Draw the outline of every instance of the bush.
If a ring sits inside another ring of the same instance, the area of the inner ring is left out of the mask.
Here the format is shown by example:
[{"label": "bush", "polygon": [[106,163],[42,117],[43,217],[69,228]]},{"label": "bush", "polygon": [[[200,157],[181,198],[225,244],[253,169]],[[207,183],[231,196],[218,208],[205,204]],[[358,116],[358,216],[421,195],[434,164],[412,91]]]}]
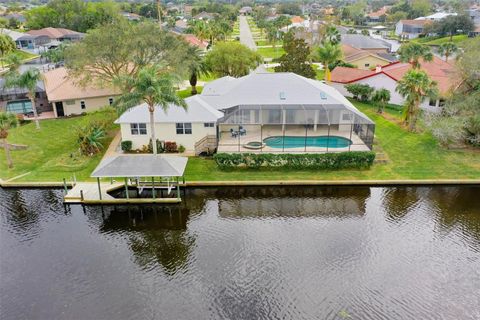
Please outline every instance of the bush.
[{"label": "bush", "polygon": [[90,156],[99,153],[104,147],[102,143],[106,136],[106,124],[101,121],[93,121],[84,126],[80,126],[76,128],[77,132],[77,139],[81,153]]},{"label": "bush", "polygon": [[371,151],[365,152],[354,151],[352,152],[330,153],[318,154],[276,154],[262,153],[258,154],[248,153],[236,153],[234,154],[220,153],[214,155],[214,159],[219,168],[224,169],[239,168],[237,167],[252,168],[269,167],[297,169],[314,169],[331,170],[352,168],[357,169],[364,168],[368,168],[372,165],[375,158],[375,153]]},{"label": "bush", "polygon": [[122,141],[121,143],[121,147],[122,151],[129,152],[132,150],[132,141],[126,140],[128,141]]},{"label": "bush", "polygon": [[[164,147],[164,146],[163,142],[157,139],[156,138],[157,153],[161,153],[165,152]],[[148,153],[153,153],[153,149],[152,140],[151,138],[149,141],[148,149]]]},{"label": "bush", "polygon": [[186,149],[183,145],[180,145],[178,148],[178,152],[180,153],[184,153]]},{"label": "bush", "polygon": [[176,153],[178,152],[178,148],[176,142],[167,142],[169,141],[165,142],[165,152],[168,153]]},{"label": "bush", "polygon": [[349,85],[345,85],[345,89],[350,93],[352,94],[353,98],[364,102],[368,102],[369,101],[372,94],[375,89],[372,87],[366,84],[347,84]]}]

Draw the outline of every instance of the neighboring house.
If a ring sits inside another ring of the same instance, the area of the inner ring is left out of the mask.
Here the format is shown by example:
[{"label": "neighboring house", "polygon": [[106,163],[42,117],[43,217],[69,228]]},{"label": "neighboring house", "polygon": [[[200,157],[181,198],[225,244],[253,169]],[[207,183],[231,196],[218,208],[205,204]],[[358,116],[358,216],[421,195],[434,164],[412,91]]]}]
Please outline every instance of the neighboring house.
[{"label": "neighboring house", "polygon": [[17,39],[25,35],[24,34],[24,33],[19,32],[8,29],[0,28],[0,34],[5,34],[9,36],[15,43],[17,40]]},{"label": "neighboring house", "polygon": [[242,7],[239,11],[239,14],[242,15],[250,15],[253,11],[252,7],[248,6],[246,6]]},{"label": "neighboring house", "polygon": [[[389,90],[391,94],[390,104],[404,105],[405,99],[396,91],[397,83],[412,66],[408,63],[395,62],[391,64],[383,67],[378,67],[373,71],[348,68],[342,67],[338,67],[333,70],[331,79],[333,88],[334,87],[347,97],[352,95],[345,89],[345,85],[354,83],[363,84],[368,84],[376,89],[385,88]],[[421,62],[421,69],[427,73],[431,79],[437,82],[440,94],[440,98],[425,101],[422,105],[423,110],[438,111],[443,104],[443,98],[447,97],[452,89],[454,89],[458,84],[455,74],[454,66],[435,56],[433,62]]]},{"label": "neighboring house", "polygon": [[80,114],[97,110],[105,106],[113,104],[114,99],[119,93],[112,88],[100,88],[92,86],[82,87],[74,83],[72,79],[68,78],[68,73],[66,68],[62,67],[46,72],[44,76],[45,89],[48,101],[52,106],[56,117],[60,117]]},{"label": "neighboring house", "polygon": [[24,15],[17,13],[11,13],[4,15],[0,16],[0,17],[8,20],[13,19],[17,20],[18,22],[22,24],[26,22],[26,19]]},{"label": "neighboring house", "polygon": [[391,51],[391,44],[385,41],[379,39],[375,39],[369,36],[358,34],[341,34],[341,43],[352,47],[358,49],[364,50],[377,53],[382,52],[387,53]]},{"label": "neighboring house", "polygon": [[50,44],[53,43],[57,44],[58,42],[69,41],[74,42],[82,39],[85,35],[85,34],[63,28],[55,28],[50,27],[37,30],[31,30],[27,32],[20,37],[16,41],[17,47],[20,49],[31,50],[35,51],[42,47],[49,47]]},{"label": "neighboring house", "polygon": [[466,10],[467,15],[471,18],[474,24],[478,26],[479,24],[480,26],[480,8],[476,7],[472,7]]},{"label": "neighboring house", "polygon": [[476,26],[475,25],[475,29],[473,31],[469,32],[468,36],[471,37],[475,37],[480,36],[480,25]]},{"label": "neighboring house", "polygon": [[343,59],[346,63],[350,63],[360,69],[369,70],[374,69],[377,65],[384,66],[389,64],[392,62],[397,60],[394,56],[388,53],[376,53],[371,51],[358,49],[348,45],[342,43],[342,49],[344,58]]},{"label": "neighboring house", "polygon": [[304,22],[305,20],[305,19],[299,16],[292,16],[290,20],[292,24],[300,24]]},{"label": "neighboring house", "polygon": [[414,20],[426,20],[435,21],[439,21],[449,16],[455,16],[458,14],[456,13],[450,13],[443,12],[439,12],[423,17],[419,17]]},{"label": "neighboring house", "polygon": [[427,20],[400,20],[396,25],[395,30],[395,34],[400,37],[406,39],[411,39],[416,38],[424,33],[424,29],[427,24],[431,23],[431,20]]},{"label": "neighboring house", "polygon": [[367,21],[371,23],[375,23],[384,22],[387,14],[387,11],[389,7],[385,6],[374,12],[372,12],[366,15]]},{"label": "neighboring house", "polygon": [[194,16],[193,19],[198,20],[211,20],[215,18],[215,14],[213,13],[209,13],[204,11]]},{"label": "neighboring house", "polygon": [[[202,93],[186,99],[187,110],[171,104],[165,113],[160,107],[155,110],[155,129],[158,139],[165,142],[174,142],[185,147],[187,152],[198,154],[206,151],[203,146],[205,141],[213,141],[210,151],[216,148],[220,152],[317,152],[360,151],[372,149],[375,126],[371,120],[355,108],[348,100],[332,87],[319,81],[310,79],[291,73],[253,73],[240,78],[224,77],[213,81],[204,86]],[[116,122],[121,125],[122,141],[132,141],[133,149],[139,149],[149,144],[151,132],[147,105],[142,104],[124,112]]]},{"label": "neighboring house", "polygon": [[137,14],[128,12],[122,12],[121,15],[129,21],[140,21],[142,18],[143,17]]},{"label": "neighboring house", "polygon": [[186,20],[180,19],[181,20],[177,20],[175,23],[174,31],[180,33],[184,33],[188,27],[188,24]]},{"label": "neighboring house", "polygon": [[[14,88],[5,88],[5,79],[0,78],[0,111],[5,111],[12,112],[18,114],[28,114],[33,112],[32,107],[30,100],[27,96],[28,90],[24,88],[12,87]],[[47,100],[43,82],[39,81],[36,87],[36,108],[39,113],[51,111],[51,107],[49,105]]]},{"label": "neighboring house", "polygon": [[208,42],[208,41],[203,40],[203,41],[199,39],[199,38],[192,34],[181,34],[181,35],[189,44],[197,47],[205,51],[206,51],[209,43]]}]

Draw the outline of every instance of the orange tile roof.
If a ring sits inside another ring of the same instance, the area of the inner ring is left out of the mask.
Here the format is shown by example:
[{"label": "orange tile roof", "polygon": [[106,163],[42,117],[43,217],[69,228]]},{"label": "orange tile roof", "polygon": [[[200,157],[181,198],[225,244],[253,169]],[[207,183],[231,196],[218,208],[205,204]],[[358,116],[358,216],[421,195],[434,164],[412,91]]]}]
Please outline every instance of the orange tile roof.
[{"label": "orange tile roof", "polygon": [[401,24],[412,25],[424,25],[429,23],[432,21],[424,19],[426,20],[401,20],[399,21],[403,23]]},{"label": "orange tile roof", "polygon": [[306,19],[301,18],[303,17],[297,16],[295,16],[290,19],[291,21],[291,23],[301,23]]},{"label": "orange tile roof", "polygon": [[378,10],[374,12],[369,13],[368,16],[371,17],[379,17],[385,15],[386,15],[387,11],[388,8],[384,6],[385,7],[383,7]]},{"label": "orange tile roof", "polygon": [[49,101],[60,101],[77,99],[98,97],[118,95],[119,93],[112,88],[99,88],[92,86],[88,86],[84,88],[75,84],[73,80],[68,77],[68,73],[66,68],[62,67],[47,72],[43,74],[46,93]]},{"label": "orange tile roof", "polygon": [[208,42],[206,41],[201,41],[199,38],[192,34],[182,34],[183,38],[190,44],[198,47],[202,49],[206,49],[208,45]]},{"label": "orange tile roof", "polygon": [[365,70],[355,68],[341,67],[337,67],[332,71],[331,76],[331,81],[333,82],[344,83],[348,83],[367,77],[375,74],[375,71]]},{"label": "orange tile roof", "polygon": [[345,44],[342,44],[341,46],[344,56],[347,57],[358,53],[362,51],[361,49],[358,49],[349,45]]},{"label": "orange tile roof", "polygon": [[57,39],[62,37],[66,35],[79,34],[81,33],[72,30],[63,28],[58,28],[48,27],[43,29],[35,30],[31,30],[26,32],[27,34],[39,36],[37,35],[43,35],[47,36],[52,39]]}]

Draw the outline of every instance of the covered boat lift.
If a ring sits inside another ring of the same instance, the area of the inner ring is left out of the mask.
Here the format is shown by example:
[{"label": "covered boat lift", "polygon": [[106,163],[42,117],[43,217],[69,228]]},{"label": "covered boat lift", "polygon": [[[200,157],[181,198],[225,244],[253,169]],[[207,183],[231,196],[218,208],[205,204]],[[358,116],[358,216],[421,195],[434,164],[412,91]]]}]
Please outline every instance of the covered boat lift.
[{"label": "covered boat lift", "polygon": [[[78,183],[70,190],[66,190],[65,203],[102,204],[143,203],[176,203],[181,202],[180,191],[180,185],[185,184],[184,173],[188,159],[187,157],[156,155],[117,155],[103,159],[90,176],[97,179],[97,183]],[[151,190],[151,196],[145,197],[140,197],[145,190]],[[120,193],[124,188],[123,196],[118,196],[114,197],[109,193]],[[131,196],[130,189],[132,186],[136,191],[136,196]],[[108,183],[101,180],[108,177]]]}]

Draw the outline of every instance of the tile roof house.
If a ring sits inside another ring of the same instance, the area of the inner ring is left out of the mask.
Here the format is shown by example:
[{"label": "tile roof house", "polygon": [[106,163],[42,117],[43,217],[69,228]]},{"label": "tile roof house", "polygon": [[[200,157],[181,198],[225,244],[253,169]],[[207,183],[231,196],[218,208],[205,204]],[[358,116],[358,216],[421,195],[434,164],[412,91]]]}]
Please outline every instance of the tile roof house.
[{"label": "tile roof house", "polygon": [[[379,66],[374,71],[348,68],[342,67],[338,67],[333,70],[331,76],[332,85],[336,88],[343,94],[347,96],[352,96],[345,90],[345,85],[354,83],[367,84],[377,89],[384,88],[388,89],[391,93],[391,98],[390,103],[399,105],[403,105],[405,101],[402,96],[395,91],[397,83],[412,67],[410,63],[395,62],[383,67]],[[456,76],[456,71],[454,66],[435,56],[432,62],[421,61],[421,69],[427,73],[431,79],[437,82],[441,98],[448,96],[451,90],[454,90],[458,84],[458,79]],[[425,109],[433,111],[438,111],[438,107],[441,99],[436,99],[433,101],[427,101],[421,106]]]},{"label": "tile roof house", "polygon": [[374,52],[391,52],[391,46],[389,43],[379,39],[375,39],[369,36],[358,34],[342,34],[341,41],[342,44],[348,45],[352,47],[357,49],[366,50]]},{"label": "tile roof house", "polygon": [[396,60],[394,56],[388,53],[377,53],[370,51],[358,49],[348,45],[342,43],[342,49],[345,62],[355,65],[359,69],[369,70],[376,67],[377,65],[384,66]]},{"label": "tile roof house", "polygon": [[48,43],[56,41],[73,41],[71,42],[81,40],[86,34],[63,28],[55,28],[49,27],[37,30],[30,30],[26,32],[23,36],[17,39],[16,43],[19,48],[24,49],[35,49],[39,47],[48,45]]},{"label": "tile roof house", "polygon": [[385,18],[387,14],[387,9],[388,11],[389,7],[385,6],[375,11],[368,14],[367,13],[367,18],[369,22],[381,22],[385,21]]},{"label": "tile roof house", "polygon": [[417,38],[420,35],[424,33],[424,29],[427,24],[431,23],[431,20],[401,20],[396,24],[395,29],[395,34],[400,37],[404,38],[409,39]]},{"label": "tile roof house", "polygon": [[216,14],[214,13],[210,13],[203,11],[202,12],[194,16],[193,19],[198,20],[211,20],[215,18]]},{"label": "tile roof house", "polygon": [[197,47],[203,50],[207,50],[208,44],[209,44],[208,41],[202,40],[199,39],[199,38],[192,34],[181,34],[181,35],[189,44]]},{"label": "tile roof house", "polygon": [[53,108],[56,117],[75,115],[97,110],[101,108],[112,104],[115,96],[119,95],[119,92],[112,88],[107,87],[103,88],[97,87],[92,85],[83,87],[75,83],[75,81],[68,77],[68,73],[66,68],[62,67],[44,73],[44,83],[48,101],[54,106]]}]

